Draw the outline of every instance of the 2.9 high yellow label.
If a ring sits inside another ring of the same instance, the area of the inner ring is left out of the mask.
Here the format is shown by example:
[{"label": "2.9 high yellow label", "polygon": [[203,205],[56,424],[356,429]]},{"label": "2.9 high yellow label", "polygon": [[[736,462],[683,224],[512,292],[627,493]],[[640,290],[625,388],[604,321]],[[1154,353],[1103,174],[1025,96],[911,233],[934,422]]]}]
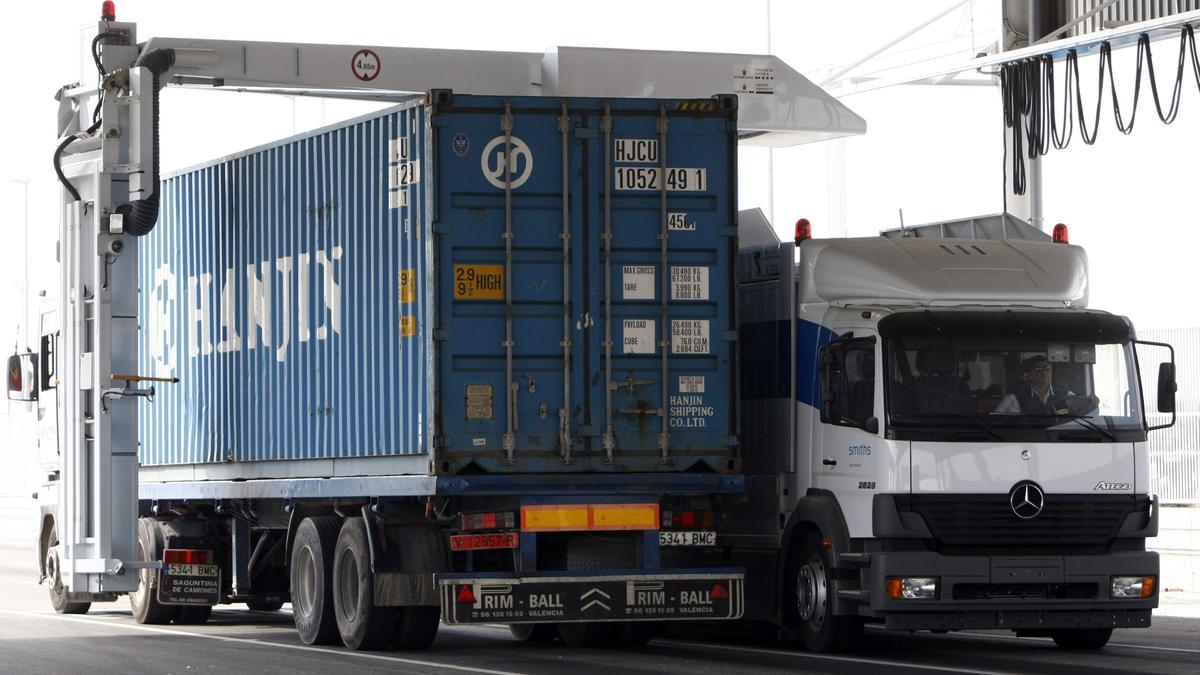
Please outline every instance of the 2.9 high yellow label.
[{"label": "2.9 high yellow label", "polygon": [[504,296],[504,269],[502,265],[454,265],[454,299],[471,300],[502,300]]}]

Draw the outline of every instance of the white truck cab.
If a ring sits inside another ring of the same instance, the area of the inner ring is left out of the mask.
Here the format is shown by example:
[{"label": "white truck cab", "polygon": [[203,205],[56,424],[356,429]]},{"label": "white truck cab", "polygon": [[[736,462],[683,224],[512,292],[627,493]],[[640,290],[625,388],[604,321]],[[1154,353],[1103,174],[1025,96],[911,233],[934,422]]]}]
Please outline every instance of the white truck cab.
[{"label": "white truck cab", "polygon": [[1162,359],[1157,410],[1173,412],[1173,358],[1167,345],[1137,343],[1132,325],[1123,317],[1088,308],[1087,258],[1081,247],[1046,241],[874,237],[813,240],[742,247],[740,332],[743,343],[743,436],[751,501],[725,534],[727,541],[770,565],[763,548],[778,547],[774,563],[782,624],[796,627],[810,647],[833,648],[846,645],[865,620],[893,629],[1005,628],[1051,635],[1063,646],[1102,646],[1114,627],[1147,626],[1157,601],[1158,554],[1145,550],[1145,537],[1156,535],[1157,519],[1149,485],[1145,404],[1140,379],[1154,367],[1148,348]]}]

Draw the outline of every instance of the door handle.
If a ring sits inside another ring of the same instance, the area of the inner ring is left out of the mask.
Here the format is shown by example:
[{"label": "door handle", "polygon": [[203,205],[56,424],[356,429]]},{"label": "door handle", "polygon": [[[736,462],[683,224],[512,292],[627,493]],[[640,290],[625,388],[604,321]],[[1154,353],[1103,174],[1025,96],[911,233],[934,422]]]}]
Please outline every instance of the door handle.
[{"label": "door handle", "polygon": [[838,461],[830,459],[826,458],[827,459],[823,459],[822,464],[826,466],[836,466]]}]

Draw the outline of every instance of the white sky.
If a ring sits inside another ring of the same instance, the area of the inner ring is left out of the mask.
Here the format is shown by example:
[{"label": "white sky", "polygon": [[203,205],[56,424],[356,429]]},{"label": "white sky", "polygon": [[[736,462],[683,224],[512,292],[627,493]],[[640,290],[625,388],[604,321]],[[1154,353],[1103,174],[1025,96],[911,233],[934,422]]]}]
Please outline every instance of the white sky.
[{"label": "white sky", "polygon": [[[949,0],[826,2],[773,0],[769,32],[767,0],[737,2],[608,0],[601,5],[550,1],[334,2],[119,0],[118,19],[138,21],[139,38],[166,36],[532,51],[559,45],[744,52],[774,51],[798,70],[815,76],[852,61],[949,4]],[[786,232],[797,216],[811,219],[817,236],[871,235],[896,225],[901,207],[909,224],[998,212],[1001,208],[1001,120],[998,88],[906,86],[846,97],[845,102],[869,121],[866,137],[775,151],[775,211],[778,229]],[[1200,145],[1200,94],[1188,79],[1179,121],[1167,128],[1156,119],[1146,90],[1136,131],[1127,138],[1116,133],[1108,106],[1102,111],[1100,142],[1088,148],[1079,140],[1046,160],[1046,221],[1070,224],[1073,241],[1088,248],[1092,271],[1092,305],[1128,315],[1143,328],[1200,325],[1194,292],[1200,289],[1194,272],[1197,222],[1195,166]],[[14,343],[25,287],[22,180],[29,180],[29,286],[35,290],[53,285],[58,189],[49,161],[55,140],[55,89],[80,77],[81,27],[94,23],[99,0],[6,3],[11,30],[2,45],[7,95],[0,113],[7,134],[0,158],[0,202],[5,210],[11,264],[0,265],[0,348]],[[163,95],[163,168],[178,168],[362,112],[364,105],[225,93],[170,91]],[[994,23],[996,0],[979,0],[972,9],[948,17],[897,48],[891,62],[925,58],[926,52],[953,49],[963,59],[982,47],[969,36]],[[767,206],[766,151],[742,151],[740,207]],[[1121,100],[1129,100],[1131,50],[1116,51]],[[831,189],[830,157],[845,156],[844,194]],[[1174,62],[1174,42],[1155,43],[1160,65]],[[1091,101],[1095,62],[1084,59],[1085,99]]]}]

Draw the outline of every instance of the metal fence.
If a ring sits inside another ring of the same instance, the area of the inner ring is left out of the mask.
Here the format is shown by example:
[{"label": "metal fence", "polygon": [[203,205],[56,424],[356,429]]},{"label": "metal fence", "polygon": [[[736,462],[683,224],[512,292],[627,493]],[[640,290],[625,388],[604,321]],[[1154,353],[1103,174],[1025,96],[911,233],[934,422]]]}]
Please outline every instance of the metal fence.
[{"label": "metal fence", "polygon": [[[1176,424],[1170,428],[1151,432],[1149,436],[1149,450],[1151,485],[1152,492],[1158,494],[1163,503],[1188,504],[1200,504],[1200,327],[1188,328],[1139,331],[1139,338],[1168,343],[1174,345],[1178,387]],[[1149,414],[1149,423],[1154,424],[1167,421],[1168,415]]]}]

